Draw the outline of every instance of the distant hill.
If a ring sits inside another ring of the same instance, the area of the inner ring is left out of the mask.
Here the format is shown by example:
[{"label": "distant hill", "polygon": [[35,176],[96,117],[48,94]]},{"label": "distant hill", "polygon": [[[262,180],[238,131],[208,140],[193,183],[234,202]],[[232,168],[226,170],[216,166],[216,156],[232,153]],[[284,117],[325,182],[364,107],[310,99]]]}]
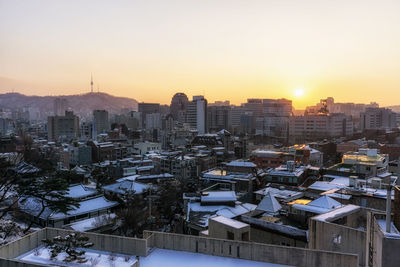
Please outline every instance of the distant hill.
[{"label": "distant hill", "polygon": [[137,105],[138,103],[135,99],[123,97],[117,97],[104,93],[90,93],[78,95],[47,96],[29,96],[17,93],[7,93],[3,94],[0,94],[0,108],[18,109],[34,107],[39,108],[41,112],[53,112],[54,108],[54,100],[57,98],[63,98],[68,100],[68,108],[71,108],[76,114],[83,115],[91,114],[94,109],[104,109],[112,113],[119,113],[125,108],[133,110],[137,110]]}]

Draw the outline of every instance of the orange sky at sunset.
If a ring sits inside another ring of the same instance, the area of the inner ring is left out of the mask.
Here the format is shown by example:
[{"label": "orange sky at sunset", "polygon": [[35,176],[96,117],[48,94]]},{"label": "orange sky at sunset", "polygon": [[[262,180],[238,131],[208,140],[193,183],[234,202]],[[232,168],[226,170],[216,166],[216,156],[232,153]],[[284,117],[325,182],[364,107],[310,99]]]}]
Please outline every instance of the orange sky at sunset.
[{"label": "orange sky at sunset", "polygon": [[[369,0],[340,1],[317,0],[291,1],[287,0],[257,1],[222,0],[218,1],[97,1],[93,0],[73,1],[53,1],[49,0],[27,1],[0,0],[0,93],[15,91],[26,94],[49,95],[84,93],[90,91],[90,76],[93,72],[95,89],[115,95],[135,98],[139,101],[169,103],[173,94],[178,91],[185,92],[188,96],[204,94],[209,102],[228,100],[235,104],[243,103],[248,98],[291,98],[296,108],[303,108],[329,96],[333,96],[337,102],[379,102],[382,106],[400,104],[400,15],[400,1],[390,0],[377,1]],[[299,88],[303,89],[303,94],[296,93]]]}]

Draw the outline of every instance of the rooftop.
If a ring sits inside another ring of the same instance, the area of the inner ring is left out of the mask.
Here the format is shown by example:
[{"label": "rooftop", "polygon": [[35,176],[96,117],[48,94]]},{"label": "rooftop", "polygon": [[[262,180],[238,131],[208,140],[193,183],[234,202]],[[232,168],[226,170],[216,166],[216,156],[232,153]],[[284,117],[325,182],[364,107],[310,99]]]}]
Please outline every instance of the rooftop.
[{"label": "rooftop", "polygon": [[150,186],[149,185],[129,180],[123,180],[123,181],[108,185],[102,187],[103,190],[111,192],[118,194],[125,194],[128,192],[133,191],[137,194],[141,194],[146,190],[150,188]]},{"label": "rooftop", "polygon": [[236,195],[234,191],[210,191],[206,192],[202,192],[201,198],[201,202],[203,203],[212,202],[235,202],[237,199]]},{"label": "rooftop", "polygon": [[257,167],[256,164],[252,163],[253,162],[239,161],[232,161],[228,163],[227,162],[226,166],[231,167],[242,167],[253,168]]},{"label": "rooftop", "polygon": [[69,189],[67,196],[73,198],[77,199],[84,198],[97,194],[97,191],[94,189],[86,187],[80,184],[78,185],[70,186]]}]

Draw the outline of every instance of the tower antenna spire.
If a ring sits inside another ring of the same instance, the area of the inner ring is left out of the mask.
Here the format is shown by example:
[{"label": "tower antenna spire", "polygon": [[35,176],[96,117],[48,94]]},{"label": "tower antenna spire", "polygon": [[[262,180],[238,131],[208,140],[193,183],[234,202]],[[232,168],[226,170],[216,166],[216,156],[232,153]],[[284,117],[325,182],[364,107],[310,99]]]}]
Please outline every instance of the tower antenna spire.
[{"label": "tower antenna spire", "polygon": [[90,82],[91,88],[91,93],[93,93],[93,77],[91,73],[91,84]]}]

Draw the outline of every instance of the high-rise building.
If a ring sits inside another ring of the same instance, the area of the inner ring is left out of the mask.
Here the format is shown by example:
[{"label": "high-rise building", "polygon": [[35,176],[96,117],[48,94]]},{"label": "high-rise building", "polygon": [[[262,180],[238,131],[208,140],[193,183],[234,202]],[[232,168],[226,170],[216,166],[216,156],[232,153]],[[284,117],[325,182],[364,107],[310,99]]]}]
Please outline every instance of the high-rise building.
[{"label": "high-rise building", "polygon": [[87,140],[92,138],[93,128],[93,123],[91,122],[82,122],[80,125],[80,137],[83,139],[87,139]]},{"label": "high-rise building", "polygon": [[49,116],[47,125],[48,135],[48,140],[56,140],[60,138],[65,138],[69,139],[79,137],[79,116],[74,115],[72,111],[65,111],[65,116]]},{"label": "high-rise building", "polygon": [[208,127],[209,131],[219,131],[223,129],[229,129],[231,125],[230,119],[230,115],[231,107],[228,105],[222,106],[224,105],[220,105],[216,106],[208,106],[207,109],[207,117]]},{"label": "high-rise building", "polygon": [[159,113],[152,113],[146,115],[146,122],[145,120],[146,129],[161,129],[162,127],[162,115]]},{"label": "high-rise building", "polygon": [[63,116],[68,107],[68,103],[67,99],[63,98],[56,98],[54,101],[54,116]]},{"label": "high-rise building", "polygon": [[174,119],[175,120],[181,123],[182,123],[186,122],[186,118],[187,108],[189,101],[187,96],[183,93],[176,93],[173,97],[171,101],[170,112]]},{"label": "high-rise building", "polygon": [[94,126],[96,130],[96,134],[109,132],[108,131],[110,130],[110,125],[108,117],[108,111],[104,110],[94,110],[93,113],[93,122],[95,126]]},{"label": "high-rise building", "polygon": [[[145,124],[146,120],[146,115],[149,114],[156,113],[160,113],[160,104],[158,103],[143,103],[143,102],[138,104],[138,110],[141,114],[142,118],[142,123]],[[145,127],[145,125],[142,125],[142,127]]]},{"label": "high-rise building", "polygon": [[282,142],[287,142],[288,132],[289,117],[291,116],[293,108],[292,107],[292,101],[285,99],[248,99],[247,103],[243,104],[243,108],[248,114],[252,114],[252,122],[254,122],[254,133],[257,135],[262,135],[274,138]]},{"label": "high-rise building", "polygon": [[203,97],[205,96],[193,96],[193,100],[192,101],[188,103],[187,117],[187,121],[192,128],[197,129],[197,130],[199,134],[203,134],[207,132],[207,100]]},{"label": "high-rise building", "polygon": [[8,127],[8,119],[0,118],[0,136],[4,136],[7,135]]},{"label": "high-rise building", "polygon": [[389,128],[387,129],[395,128],[397,125],[397,115],[391,109],[383,108],[366,108],[365,112],[360,113],[360,126],[361,130],[370,129],[382,129]]},{"label": "high-rise building", "polygon": [[241,116],[245,113],[245,109],[241,106],[232,106],[231,109],[230,114],[230,118],[231,126],[235,128],[235,127],[239,127],[240,125]]}]

